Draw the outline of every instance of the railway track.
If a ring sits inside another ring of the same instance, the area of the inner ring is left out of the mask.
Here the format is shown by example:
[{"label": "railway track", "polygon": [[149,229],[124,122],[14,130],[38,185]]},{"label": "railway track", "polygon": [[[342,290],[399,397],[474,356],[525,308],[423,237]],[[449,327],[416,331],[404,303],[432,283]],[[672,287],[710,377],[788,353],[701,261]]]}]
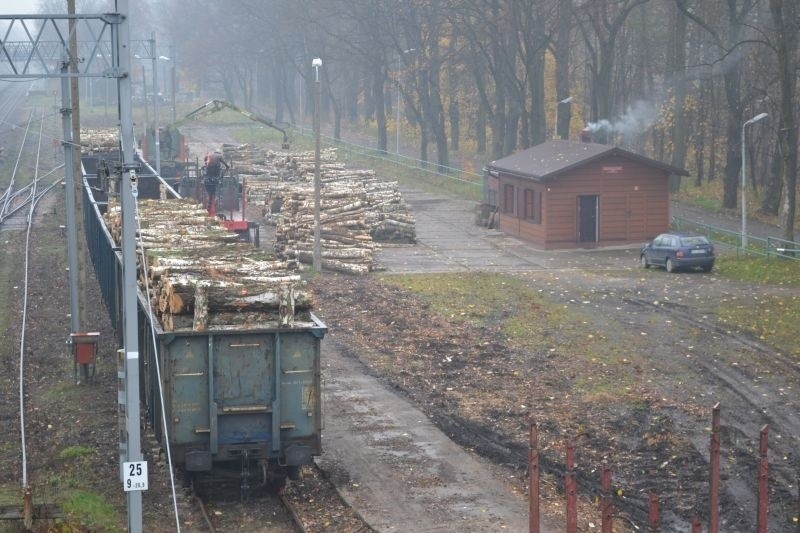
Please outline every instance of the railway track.
[{"label": "railway track", "polygon": [[207,494],[201,497],[192,491],[191,496],[198,516],[190,519],[192,524],[202,524],[210,532],[241,530],[292,531],[304,533],[327,530],[349,533],[358,533],[375,531],[341,497],[322,471],[316,465],[303,468],[303,477],[298,481],[290,482],[282,489],[276,492],[262,490],[252,491],[245,499],[237,486],[217,487],[213,494]]},{"label": "railway track", "polygon": [[[31,109],[23,126],[12,122],[12,112],[17,108],[23,93],[19,90],[6,90],[0,97],[0,138],[5,146],[9,143],[8,137],[3,139],[4,134],[15,132],[20,133],[19,146],[13,168],[8,175],[8,183],[0,184],[4,189],[0,196],[0,228],[11,229],[27,229],[26,215],[30,206],[52,190],[61,180],[59,175],[54,181],[51,176],[64,167],[62,164],[40,175],[42,141],[45,137],[44,133],[44,124],[45,116],[43,111],[39,119],[40,127],[38,134],[31,134],[30,130],[35,114]],[[36,145],[35,163],[28,163],[32,152],[31,145]]]},{"label": "railway track", "polygon": [[[21,519],[26,528],[31,528],[34,516],[52,518],[60,514],[53,504],[34,505],[28,474],[29,470],[28,459],[30,449],[38,445],[37,441],[26,437],[26,416],[31,415],[26,400],[26,386],[32,377],[25,372],[28,366],[26,355],[29,351],[26,345],[28,317],[30,276],[32,264],[31,249],[36,237],[33,233],[37,205],[56,184],[43,187],[43,179],[39,177],[41,162],[41,150],[44,127],[44,111],[40,117],[38,134],[30,135],[35,112],[31,111],[21,137],[18,155],[6,189],[0,196],[0,226],[12,226],[23,233],[22,244],[22,292],[16,338],[19,342],[18,356],[13,364],[16,368],[18,397],[15,404],[9,397],[3,400],[7,406],[16,405],[16,413],[18,418],[17,445],[20,451],[18,479],[23,495],[22,505],[0,505],[0,519]],[[20,188],[16,187],[18,176],[30,169],[23,162],[23,154],[33,150],[28,144],[35,145],[35,155],[32,165],[32,180]],[[15,105],[18,99],[12,96],[2,104],[3,123],[12,111],[7,107]],[[6,368],[13,365],[9,359],[3,362]],[[4,418],[10,414],[6,410]],[[5,310],[10,311],[11,307],[7,306]]]}]

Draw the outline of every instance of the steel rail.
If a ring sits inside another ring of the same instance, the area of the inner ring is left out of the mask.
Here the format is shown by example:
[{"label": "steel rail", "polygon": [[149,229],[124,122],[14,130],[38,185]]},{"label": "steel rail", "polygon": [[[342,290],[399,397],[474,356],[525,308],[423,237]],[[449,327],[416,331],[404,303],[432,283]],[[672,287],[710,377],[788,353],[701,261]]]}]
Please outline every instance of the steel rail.
[{"label": "steel rail", "polygon": [[23,136],[12,174],[11,174],[9,186],[3,195],[3,203],[1,208],[0,206],[0,216],[8,211],[11,198],[12,198],[15,184],[16,176],[25,146],[27,139],[28,133],[33,116],[33,111],[31,111]]},{"label": "steel rail", "polygon": [[[0,119],[0,124],[8,124],[7,120],[9,115],[17,108],[17,104],[22,97],[22,93],[18,90],[11,89],[11,90],[3,92],[3,95],[8,97],[0,105],[0,109],[3,109],[3,115]],[[10,196],[14,189],[9,186],[0,197],[0,204],[5,205],[7,200]],[[7,131],[1,133],[7,133],[18,128],[18,124],[11,123],[11,128]],[[31,117],[33,117],[33,113],[31,113]]]},{"label": "steel rail", "polygon": [[[42,196],[47,193],[53,188],[63,181],[63,176],[59,176],[56,180],[51,183],[47,188],[42,191],[29,193],[27,198],[20,203],[18,202],[15,208],[4,214],[0,214],[0,225],[2,225],[6,220],[14,215],[28,205],[32,199],[38,200]],[[21,191],[25,190],[25,191],[35,185],[38,187],[38,183],[42,181],[48,176],[58,170],[64,167],[62,163],[42,176],[36,179],[30,184],[19,190]]]},{"label": "steel rail", "polygon": [[[42,118],[40,125],[39,139],[36,156],[34,185],[33,190],[33,197],[27,218],[27,224],[24,259],[23,305],[20,338],[19,365],[19,398],[20,432],[22,459],[22,489],[27,492],[28,486],[27,459],[27,450],[25,429],[24,372],[25,336],[27,321],[28,289],[29,283],[30,249],[31,233],[37,201],[35,184],[38,179],[38,170],[41,152],[41,142],[44,119]],[[25,140],[21,143],[24,147]]]}]

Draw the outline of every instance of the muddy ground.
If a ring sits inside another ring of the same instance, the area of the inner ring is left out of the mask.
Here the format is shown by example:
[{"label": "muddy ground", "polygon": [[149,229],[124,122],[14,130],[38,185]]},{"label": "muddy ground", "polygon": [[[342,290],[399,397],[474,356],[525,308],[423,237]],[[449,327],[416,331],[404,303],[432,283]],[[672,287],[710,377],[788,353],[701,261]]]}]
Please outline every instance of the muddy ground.
[{"label": "muddy ground", "polygon": [[[455,441],[523,474],[526,466],[529,419],[538,423],[544,472],[556,477],[549,486],[560,486],[566,438],[575,440],[582,496],[590,498],[598,494],[600,464],[606,459],[613,471],[617,507],[640,527],[645,524],[647,493],[653,491],[660,496],[667,522],[680,530],[692,514],[707,516],[709,427],[712,407],[719,401],[722,411],[723,484],[722,507],[724,531],[752,531],[755,526],[756,464],[759,430],[764,423],[771,427],[771,531],[793,530],[797,509],[798,440],[800,424],[797,411],[798,357],[777,353],[765,343],[729,329],[715,319],[715,309],[724,298],[732,305],[762,296],[763,288],[729,283],[712,275],[667,276],[664,272],[631,270],[615,272],[559,271],[514,274],[525,282],[586,319],[583,332],[552,330],[538,350],[521,352],[505,341],[499,327],[451,321],[431,311],[428,301],[381,281],[381,275],[362,278],[327,276],[314,282],[321,313],[339,343],[344,344],[375,373],[411,399]],[[590,355],[600,339],[612,339],[613,352]],[[536,317],[534,308],[530,318],[547,326],[547,317]]]}]

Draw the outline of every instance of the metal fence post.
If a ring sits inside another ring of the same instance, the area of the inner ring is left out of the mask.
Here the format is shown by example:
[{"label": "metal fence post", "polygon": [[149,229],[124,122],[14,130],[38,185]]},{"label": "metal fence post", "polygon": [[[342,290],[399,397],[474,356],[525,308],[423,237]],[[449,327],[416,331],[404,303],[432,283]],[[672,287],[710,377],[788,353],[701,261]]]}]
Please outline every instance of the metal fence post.
[{"label": "metal fence post", "polygon": [[613,511],[613,506],[611,496],[611,470],[607,462],[603,461],[602,467],[601,488],[602,486],[601,507],[601,533],[612,533],[612,527],[613,523],[612,519]]},{"label": "metal fence post", "polygon": [[658,533],[660,526],[660,513],[659,502],[657,494],[651,491],[648,496],[649,502],[648,511],[649,529],[650,533]]},{"label": "metal fence post", "polygon": [[768,425],[764,425],[760,432],[759,457],[758,494],[757,529],[758,533],[767,533],[768,511],[769,496],[768,495],[768,473],[769,469],[768,456]]},{"label": "metal fence post", "polygon": [[708,533],[719,533],[719,499],[720,477],[720,402],[713,407],[712,414],[712,426],[710,450],[710,479],[709,516]]},{"label": "metal fence post", "polygon": [[577,533],[577,497],[574,452],[574,444],[571,440],[566,442],[566,469],[565,476],[566,506],[566,533]]},{"label": "metal fence post", "polygon": [[540,501],[540,475],[539,466],[538,443],[537,427],[535,423],[531,423],[530,430],[529,470],[529,487],[529,533],[539,533],[540,517],[540,509],[539,505]]}]

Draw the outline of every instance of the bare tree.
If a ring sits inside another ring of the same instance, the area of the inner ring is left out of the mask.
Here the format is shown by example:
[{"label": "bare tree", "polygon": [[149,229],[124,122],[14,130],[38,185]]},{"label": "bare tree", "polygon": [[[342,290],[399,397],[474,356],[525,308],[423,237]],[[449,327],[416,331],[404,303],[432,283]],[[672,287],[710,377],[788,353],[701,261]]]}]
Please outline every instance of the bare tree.
[{"label": "bare tree", "polygon": [[727,103],[726,156],[723,207],[735,209],[737,202],[738,178],[742,163],[740,150],[741,138],[740,130],[743,122],[743,110],[740,86],[740,80],[742,72],[742,36],[745,16],[753,9],[754,0],[726,0],[724,12],[727,26],[724,34],[710,23],[699,16],[689,5],[689,0],[676,0],[679,9],[691,20],[703,28],[712,39],[720,54],[717,61],[721,67]]},{"label": "bare tree", "polygon": [[[674,104],[673,108],[674,118],[672,137],[673,146],[672,165],[678,168],[683,168],[686,156],[687,140],[685,114],[686,92],[686,56],[687,18],[676,6],[672,13],[675,22],[674,26],[675,30],[671,48],[671,70]],[[680,189],[681,177],[677,175],[672,175],[670,183],[671,192],[676,192]]]},{"label": "bare tree", "polygon": [[784,239],[794,240],[794,226],[796,207],[796,196],[798,153],[798,127],[795,114],[796,104],[795,100],[798,68],[798,15],[796,3],[792,0],[770,0],[769,5],[776,31],[776,50],[778,62],[778,74],[780,86],[780,115],[778,137],[782,162],[781,170],[784,194],[784,200],[781,211],[781,223]]},{"label": "bare tree", "polygon": [[554,126],[555,138],[569,138],[569,127],[571,120],[571,105],[561,105],[560,102],[571,96],[570,79],[570,52],[573,28],[572,23],[572,0],[563,0],[558,3],[556,18],[556,31],[552,46],[552,50],[555,62],[555,97],[557,109],[557,122]]},{"label": "bare tree", "polygon": [[[575,12],[588,54],[590,70],[592,75],[591,118],[595,122],[601,119],[609,120],[613,118],[612,79],[616,55],[616,40],[628,17],[635,7],[645,4],[650,0],[588,0],[576,7]],[[608,132],[602,129],[598,132],[597,141],[606,142]]]}]

